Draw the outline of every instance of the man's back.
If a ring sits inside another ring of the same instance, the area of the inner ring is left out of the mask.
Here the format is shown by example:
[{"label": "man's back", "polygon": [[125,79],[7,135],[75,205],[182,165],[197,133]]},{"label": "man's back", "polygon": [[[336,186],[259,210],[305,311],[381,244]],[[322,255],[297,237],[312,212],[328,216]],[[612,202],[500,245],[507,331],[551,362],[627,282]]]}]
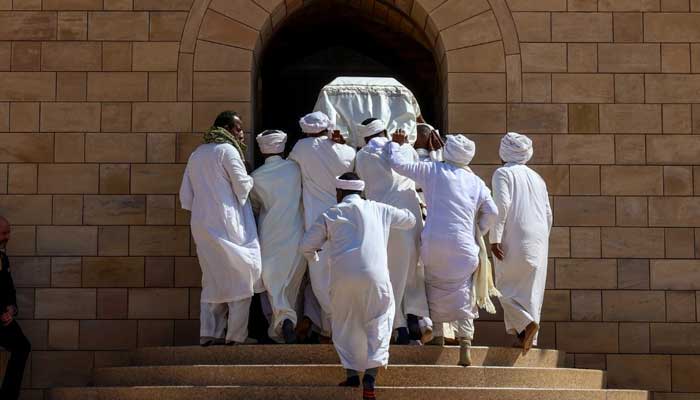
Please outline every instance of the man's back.
[{"label": "man's back", "polygon": [[[191,155],[187,166],[186,173],[193,195],[191,210],[193,214],[193,219],[210,218],[231,218],[227,210],[240,207],[247,199],[248,194],[253,185],[253,181],[247,174],[243,163],[236,149],[228,144],[213,144],[201,144]],[[184,206],[187,201],[187,194],[181,192],[181,199]],[[222,212],[213,212],[212,207],[220,208]]]},{"label": "man's back", "polygon": [[335,195],[335,178],[345,173],[353,170],[355,153],[353,149],[348,146],[335,143],[326,136],[303,138],[297,142],[289,156],[290,160],[295,161],[300,167],[303,185],[303,194],[305,214],[305,222],[307,227],[312,224],[316,217],[336,202]]},{"label": "man's back", "polygon": [[301,211],[301,175],[299,167],[295,162],[284,159],[278,156],[272,156],[267,159],[264,165],[260,167],[252,173],[254,184],[251,194],[252,205],[258,212],[258,229],[261,240],[268,243],[263,243],[263,251],[270,240],[277,238],[281,242],[289,240],[290,230],[298,230],[299,235],[303,234],[303,219]]},{"label": "man's back", "polygon": [[493,178],[493,184],[494,194],[498,202],[500,198],[507,197],[509,205],[505,217],[504,236],[515,235],[525,240],[546,241],[552,221],[552,217],[546,185],[543,179],[533,170],[525,165],[517,164],[508,164],[495,171]]},{"label": "man's back", "polygon": [[[366,183],[365,193],[369,199],[398,207],[405,207],[413,209],[414,205],[418,206],[418,199],[415,190],[415,184],[411,179],[401,176],[393,171],[389,162],[383,155],[381,150],[375,149],[369,144],[357,153],[356,164],[356,170],[358,174]],[[410,145],[404,145],[400,150],[409,158],[415,161],[418,159],[417,155]]]}]

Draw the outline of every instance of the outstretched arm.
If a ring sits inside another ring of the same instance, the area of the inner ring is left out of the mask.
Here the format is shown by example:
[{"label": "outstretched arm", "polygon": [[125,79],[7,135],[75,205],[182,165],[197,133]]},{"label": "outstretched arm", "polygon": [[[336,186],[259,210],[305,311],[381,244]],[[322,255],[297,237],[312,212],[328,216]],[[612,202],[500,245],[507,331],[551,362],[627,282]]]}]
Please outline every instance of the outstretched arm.
[{"label": "outstretched arm", "polygon": [[407,209],[401,209],[394,207],[385,205],[388,215],[389,213],[391,224],[391,229],[406,230],[412,229],[416,223],[415,215]]},{"label": "outstretched arm", "polygon": [[388,156],[389,162],[393,170],[399,174],[415,181],[419,186],[424,188],[432,170],[434,167],[432,162],[413,162],[414,160],[408,159],[401,150],[401,146],[395,142],[388,142],[385,148],[385,151]]},{"label": "outstretched arm", "polygon": [[301,250],[305,257],[310,263],[318,259],[317,253],[323,246],[323,245],[327,240],[328,234],[324,216],[322,213],[314,223],[305,233],[301,245]]}]

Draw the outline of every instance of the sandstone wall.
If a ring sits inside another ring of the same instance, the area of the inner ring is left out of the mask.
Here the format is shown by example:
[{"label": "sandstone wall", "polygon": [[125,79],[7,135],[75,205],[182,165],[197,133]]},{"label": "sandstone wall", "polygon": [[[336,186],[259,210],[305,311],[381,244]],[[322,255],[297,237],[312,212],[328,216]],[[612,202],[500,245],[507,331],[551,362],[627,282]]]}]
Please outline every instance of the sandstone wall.
[{"label": "sandstone wall", "polygon": [[[10,249],[19,296],[23,328],[35,347],[27,373],[25,399],[40,399],[48,386],[87,384],[93,367],[123,365],[134,346],[194,344],[198,333],[199,272],[188,230],[188,215],[179,210],[176,195],[185,161],[218,110],[236,108],[250,124],[256,66],[262,48],[289,14],[309,4],[296,0],[25,0],[0,0],[0,211],[15,224]],[[700,399],[700,296],[700,262],[694,259],[700,250],[700,169],[700,4],[698,0],[401,0],[385,3],[363,0],[342,5],[360,8],[391,28],[404,31],[434,49],[446,90],[444,104],[449,132],[466,132],[479,144],[475,169],[488,180],[498,163],[497,148],[500,134],[511,129],[531,135],[537,147],[533,164],[548,181],[555,217],[541,345],[569,351],[571,366],[608,369],[611,386],[651,389],[663,400]],[[480,322],[477,334],[480,344],[504,344],[503,328],[497,317]]]}]

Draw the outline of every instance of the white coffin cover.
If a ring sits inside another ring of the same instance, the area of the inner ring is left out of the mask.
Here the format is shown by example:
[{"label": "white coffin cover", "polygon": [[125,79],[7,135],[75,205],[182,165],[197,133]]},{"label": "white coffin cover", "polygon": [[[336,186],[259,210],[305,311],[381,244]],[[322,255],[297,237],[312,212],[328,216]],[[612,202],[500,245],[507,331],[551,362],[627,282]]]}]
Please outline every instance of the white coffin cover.
[{"label": "white coffin cover", "polygon": [[328,115],[337,130],[341,132],[351,146],[360,147],[365,145],[363,138],[358,135],[357,125],[366,119],[372,117],[381,119],[387,124],[389,133],[397,129],[402,129],[408,133],[410,142],[414,142],[416,138],[416,118],[421,114],[418,102],[411,91],[394,78],[354,77],[338,77],[323,88],[319,94],[314,111],[321,111]]}]

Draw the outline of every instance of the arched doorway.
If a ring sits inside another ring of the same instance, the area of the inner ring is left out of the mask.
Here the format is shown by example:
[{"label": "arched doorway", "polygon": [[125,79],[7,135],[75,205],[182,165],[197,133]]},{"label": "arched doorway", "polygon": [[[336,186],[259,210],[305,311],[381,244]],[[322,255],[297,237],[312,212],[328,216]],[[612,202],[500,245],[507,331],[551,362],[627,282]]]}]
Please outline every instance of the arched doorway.
[{"label": "arched doorway", "polygon": [[[368,13],[365,9],[353,7],[342,1],[315,1],[289,16],[267,42],[261,54],[255,91],[256,101],[256,127],[282,129],[290,134],[290,147],[299,137],[298,118],[311,111],[321,88],[338,76],[383,76],[396,78],[413,91],[418,100],[425,119],[439,126],[442,121],[442,89],[439,72],[427,37],[418,39],[408,34],[413,28],[411,19],[392,4],[375,3],[374,7],[386,6],[386,16],[378,19],[376,12]],[[402,19],[389,18],[389,11]]]}]

